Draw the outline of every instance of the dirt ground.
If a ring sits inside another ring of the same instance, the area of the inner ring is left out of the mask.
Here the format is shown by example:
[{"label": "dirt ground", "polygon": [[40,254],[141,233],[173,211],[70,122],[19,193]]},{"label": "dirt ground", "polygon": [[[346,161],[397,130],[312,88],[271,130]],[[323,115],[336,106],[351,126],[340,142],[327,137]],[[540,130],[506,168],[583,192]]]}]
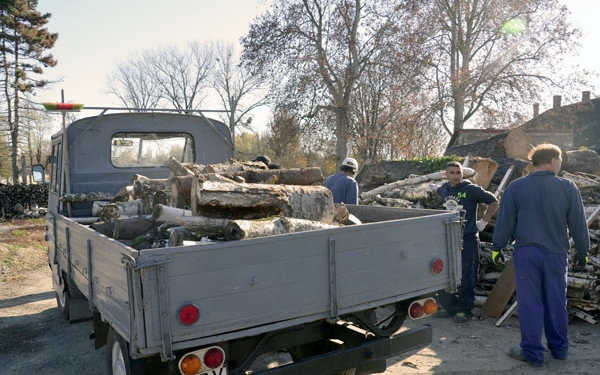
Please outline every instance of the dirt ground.
[{"label": "dirt ground", "polygon": [[[44,253],[40,256],[40,247],[31,246],[15,251],[6,236],[7,231],[15,228],[9,223],[0,223],[0,263],[2,272],[0,279],[0,373],[4,375],[31,374],[58,375],[107,375],[104,348],[96,350],[90,336],[92,329],[91,322],[69,324],[59,316],[52,287],[49,268],[45,264]],[[410,374],[509,374],[513,375],[526,374],[600,374],[600,363],[597,359],[600,352],[600,327],[576,319],[571,323],[569,336],[571,344],[568,360],[564,361],[554,360],[547,351],[546,362],[542,368],[536,368],[510,358],[507,353],[511,346],[518,345],[520,335],[518,319],[514,317],[500,327],[495,327],[495,319],[490,318],[480,319],[475,318],[466,324],[455,324],[452,319],[441,319],[429,318],[404,323],[406,328],[430,323],[433,327],[433,340],[430,346],[410,355],[389,359],[386,375]],[[28,237],[38,236],[44,230],[37,226],[27,228]],[[25,265],[17,266],[12,253],[18,253],[24,260]]]}]

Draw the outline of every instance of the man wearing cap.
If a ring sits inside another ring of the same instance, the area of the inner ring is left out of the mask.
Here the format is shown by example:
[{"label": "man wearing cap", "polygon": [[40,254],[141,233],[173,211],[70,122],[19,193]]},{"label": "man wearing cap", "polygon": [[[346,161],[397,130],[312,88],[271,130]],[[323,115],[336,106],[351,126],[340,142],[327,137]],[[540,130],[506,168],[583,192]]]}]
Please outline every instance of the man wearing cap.
[{"label": "man wearing cap", "polygon": [[356,160],[352,158],[345,158],[340,167],[340,172],[329,176],[325,181],[323,185],[332,191],[334,203],[354,204],[354,205],[358,204],[358,184],[354,178],[358,169],[358,164]]},{"label": "man wearing cap", "polygon": [[260,155],[250,161],[255,162],[261,162],[267,166],[269,170],[270,169],[281,169],[281,166],[277,164],[272,163],[269,157],[265,155]]}]

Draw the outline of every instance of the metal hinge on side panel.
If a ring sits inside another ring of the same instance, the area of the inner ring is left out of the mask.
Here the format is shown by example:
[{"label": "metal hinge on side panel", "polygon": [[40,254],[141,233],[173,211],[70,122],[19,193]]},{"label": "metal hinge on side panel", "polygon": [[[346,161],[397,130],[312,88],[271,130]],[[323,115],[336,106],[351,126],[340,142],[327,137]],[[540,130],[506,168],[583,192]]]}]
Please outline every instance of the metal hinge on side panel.
[{"label": "metal hinge on side panel", "polygon": [[133,346],[132,351],[139,350],[140,346],[138,345],[147,339],[141,336],[143,328],[143,315],[144,309],[141,291],[140,271],[145,268],[150,268],[155,267],[158,281],[157,279],[159,310],[159,315],[162,346],[161,357],[163,361],[168,361],[174,359],[172,348],[171,334],[168,311],[167,278],[166,264],[171,261],[171,255],[159,255],[140,258],[135,258],[129,254],[122,253],[122,262],[126,264],[129,271],[127,273],[129,289],[129,304],[131,320],[131,336],[130,345]]},{"label": "metal hinge on side panel", "polygon": [[335,242],[335,238],[331,237],[328,242],[329,264],[329,276],[330,298],[330,315],[328,319],[328,323],[334,323],[339,320],[338,311],[337,277],[336,260]]},{"label": "metal hinge on side panel", "polygon": [[166,254],[161,255],[157,255],[140,258],[135,258],[128,254],[122,254],[122,262],[131,264],[134,269],[137,269],[151,267],[171,262],[171,256]]},{"label": "metal hinge on side panel", "polygon": [[447,252],[448,256],[450,285],[451,285],[449,292],[456,292],[456,288],[462,273],[460,261],[462,246],[462,234],[463,220],[460,214],[456,212],[456,218],[448,219],[445,221],[446,229]]},{"label": "metal hinge on side panel", "polygon": [[95,306],[94,305],[94,277],[92,265],[92,258],[93,254],[92,249],[92,243],[89,238],[87,241],[87,269],[89,270],[87,276],[88,280],[88,303],[89,309],[93,311]]},{"label": "metal hinge on side panel", "polygon": [[145,339],[143,335],[144,316],[143,305],[142,289],[140,281],[140,271],[135,269],[135,259],[127,255],[123,255],[122,261],[126,266],[126,270],[128,289],[128,301],[130,328],[130,334],[129,341],[131,354],[139,353],[141,348],[146,346]]},{"label": "metal hinge on side panel", "polygon": [[160,322],[161,326],[162,348],[161,357],[164,362],[175,359],[172,349],[171,334],[168,311],[167,279],[167,268],[165,264],[160,264],[157,268],[158,283],[159,305]]}]

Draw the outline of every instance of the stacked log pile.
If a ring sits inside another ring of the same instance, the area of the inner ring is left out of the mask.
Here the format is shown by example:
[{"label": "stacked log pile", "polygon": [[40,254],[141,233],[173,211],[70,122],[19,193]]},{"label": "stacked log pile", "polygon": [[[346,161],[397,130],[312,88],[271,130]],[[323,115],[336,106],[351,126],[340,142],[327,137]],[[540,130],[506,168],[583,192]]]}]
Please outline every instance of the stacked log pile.
[{"label": "stacked log pile", "polygon": [[[376,187],[361,193],[361,204],[369,204],[421,208],[444,209],[441,201],[435,192],[445,181],[444,171],[430,174],[414,176],[410,175],[405,178]],[[572,315],[594,323],[600,320],[600,284],[597,279],[600,274],[600,252],[599,248],[600,228],[600,217],[590,219],[589,228],[591,242],[590,253],[590,262],[585,269],[573,271],[571,263],[568,281],[569,308]],[[502,190],[513,180],[529,173],[531,164],[523,159],[506,157],[506,153],[493,152],[501,157],[473,157],[469,155],[467,162],[470,168],[465,170],[465,177],[501,197]],[[600,175],[593,173],[600,170],[600,158],[591,150],[565,151],[561,177],[572,180],[580,189],[587,216],[592,215],[600,206]],[[491,261],[491,243],[496,217],[494,217],[484,232],[479,233],[482,243],[480,255],[481,265],[477,293],[478,304],[482,305],[497,281],[503,270],[503,265],[494,265]],[[491,143],[496,151],[500,140],[506,140],[506,136],[497,138]],[[365,176],[365,180],[374,181],[379,176]],[[512,250],[509,246],[506,252],[508,260],[511,256]]]},{"label": "stacked log pile", "polygon": [[265,169],[265,164],[258,162],[239,163],[231,160],[221,164],[206,166],[180,163],[173,158],[166,164],[172,170],[169,179],[150,179],[144,176],[134,175],[129,185],[125,186],[112,198],[99,193],[91,194],[87,197],[67,197],[66,199],[94,200],[93,214],[100,220],[91,224],[92,228],[120,241],[127,242],[136,249],[204,243],[210,241],[226,241],[334,227],[348,223],[348,212],[343,205],[334,205],[331,192],[322,185],[324,178],[319,168]]},{"label": "stacked log pile", "polygon": [[48,194],[48,185],[44,184],[24,184],[8,185],[0,184],[0,201],[2,204],[0,215],[0,220],[9,220],[15,218],[34,218],[43,217],[46,213]]}]

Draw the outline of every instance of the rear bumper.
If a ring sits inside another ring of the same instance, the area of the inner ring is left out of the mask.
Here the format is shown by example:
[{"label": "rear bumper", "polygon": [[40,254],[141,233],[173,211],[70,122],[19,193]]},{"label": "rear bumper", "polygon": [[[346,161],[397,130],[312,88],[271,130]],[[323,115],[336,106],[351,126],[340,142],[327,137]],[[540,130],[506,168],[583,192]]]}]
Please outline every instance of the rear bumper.
[{"label": "rear bumper", "polygon": [[432,328],[429,324],[405,331],[389,337],[374,338],[349,348],[341,349],[305,359],[273,369],[253,372],[253,375],[310,375],[331,374],[351,368],[365,368],[392,357],[428,346],[432,340]]}]

